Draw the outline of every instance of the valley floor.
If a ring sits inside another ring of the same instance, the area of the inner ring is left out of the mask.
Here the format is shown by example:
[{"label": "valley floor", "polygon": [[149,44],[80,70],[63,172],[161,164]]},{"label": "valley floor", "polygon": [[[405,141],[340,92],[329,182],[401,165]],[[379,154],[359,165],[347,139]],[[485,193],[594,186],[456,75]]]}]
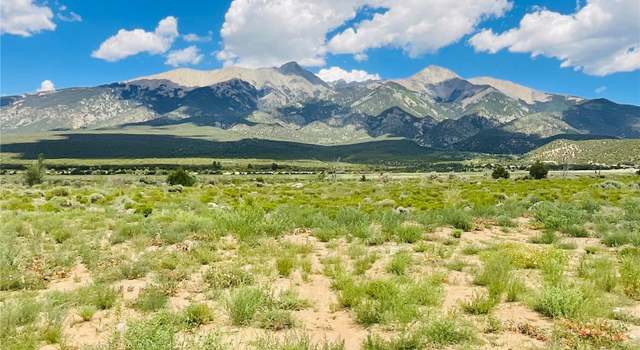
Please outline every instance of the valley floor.
[{"label": "valley floor", "polygon": [[161,177],[119,176],[50,177],[46,184],[24,187],[19,176],[3,176],[0,189],[0,343],[3,349],[417,349],[446,348],[503,349],[632,349],[640,347],[640,182],[635,175],[610,173],[600,178],[589,172],[542,180],[494,180],[482,175],[469,176],[460,174],[400,176],[368,175],[365,182],[346,176],[335,181],[309,176],[271,176],[259,177],[201,176],[195,187],[168,186]]}]

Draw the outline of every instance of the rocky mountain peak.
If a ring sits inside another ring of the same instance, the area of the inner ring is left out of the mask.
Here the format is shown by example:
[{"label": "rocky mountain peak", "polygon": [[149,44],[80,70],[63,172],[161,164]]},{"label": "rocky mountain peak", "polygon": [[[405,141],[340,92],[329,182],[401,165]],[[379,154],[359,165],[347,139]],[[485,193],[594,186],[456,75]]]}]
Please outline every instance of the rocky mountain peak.
[{"label": "rocky mountain peak", "polygon": [[442,67],[434,65],[430,65],[413,76],[408,80],[413,80],[418,81],[424,84],[437,84],[450,79],[460,78],[457,74],[452,71]]},{"label": "rocky mountain peak", "polygon": [[294,75],[299,76],[305,79],[313,84],[320,85],[327,87],[329,87],[328,84],[311,72],[306,70],[300,66],[297,62],[293,61],[286,63],[279,67],[278,70],[281,74],[288,75]]}]

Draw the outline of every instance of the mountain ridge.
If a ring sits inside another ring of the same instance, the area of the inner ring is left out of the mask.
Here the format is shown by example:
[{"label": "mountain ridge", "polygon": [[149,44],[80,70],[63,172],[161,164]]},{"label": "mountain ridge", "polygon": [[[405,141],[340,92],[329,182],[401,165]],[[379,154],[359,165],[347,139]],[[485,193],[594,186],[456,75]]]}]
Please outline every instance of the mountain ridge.
[{"label": "mountain ridge", "polygon": [[[431,65],[406,79],[327,83],[295,62],[288,62],[279,67],[259,68],[228,67],[209,71],[181,68],[111,84],[88,88],[64,89],[43,94],[1,97],[2,132],[29,132],[64,129],[92,129],[104,127],[168,127],[187,123],[210,126],[239,133],[247,137],[270,138],[284,138],[290,141],[330,145],[382,137],[404,138],[424,147],[490,152],[521,153],[539,140],[564,134],[600,137],[640,137],[640,107],[620,104],[601,99],[589,100],[538,91],[509,81],[486,77],[464,79],[449,69]],[[495,135],[502,143],[495,146]]]}]

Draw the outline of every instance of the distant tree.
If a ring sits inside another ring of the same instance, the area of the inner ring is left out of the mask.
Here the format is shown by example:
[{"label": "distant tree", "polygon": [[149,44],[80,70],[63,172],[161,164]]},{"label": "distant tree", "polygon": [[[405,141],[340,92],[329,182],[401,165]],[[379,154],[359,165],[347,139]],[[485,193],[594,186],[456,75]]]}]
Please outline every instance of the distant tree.
[{"label": "distant tree", "polygon": [[273,171],[277,171],[279,167],[277,163],[276,164],[275,162],[271,164],[271,170]]},{"label": "distant tree", "polygon": [[640,169],[636,171],[636,175],[640,175]]},{"label": "distant tree", "polygon": [[191,175],[181,167],[180,167],[170,173],[167,178],[167,182],[171,185],[193,186],[196,181],[196,177]]},{"label": "distant tree", "polygon": [[495,179],[499,179],[502,178],[507,179],[510,177],[510,173],[501,165],[498,165],[493,171],[491,176]]},{"label": "distant tree", "polygon": [[213,161],[212,165],[212,169],[215,171],[221,171],[223,168],[221,163],[217,161]]},{"label": "distant tree", "polygon": [[366,182],[367,180],[366,176],[364,175],[366,174],[362,174],[361,178],[360,179],[361,182]]},{"label": "distant tree", "polygon": [[33,186],[33,185],[42,183],[44,181],[44,177],[46,173],[46,166],[44,160],[44,155],[40,154],[34,164],[27,166],[25,171],[24,176],[25,183],[29,186]]},{"label": "distant tree", "polygon": [[253,166],[250,162],[247,166],[247,170],[253,170]]},{"label": "distant tree", "polygon": [[540,161],[536,161],[533,165],[531,165],[529,169],[529,176],[535,179],[541,179],[546,178],[548,174],[548,170],[546,166]]}]

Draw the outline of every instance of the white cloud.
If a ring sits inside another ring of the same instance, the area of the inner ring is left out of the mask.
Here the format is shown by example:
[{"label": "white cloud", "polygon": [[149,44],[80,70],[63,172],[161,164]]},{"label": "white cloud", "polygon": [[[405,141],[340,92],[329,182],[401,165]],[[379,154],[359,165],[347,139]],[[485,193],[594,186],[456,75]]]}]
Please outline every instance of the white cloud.
[{"label": "white cloud", "polygon": [[506,48],[511,52],[530,53],[533,57],[541,55],[559,59],[562,67],[573,67],[588,74],[602,76],[618,72],[627,72],[640,69],[640,3],[636,0],[590,0],[574,14],[566,15],[544,9],[537,10],[524,16],[518,27],[499,34],[489,30],[484,30],[471,38],[470,43],[476,50],[494,53]]},{"label": "white cloud", "polygon": [[326,34],[354,16],[358,7],[365,0],[234,0],[225,16],[225,21],[220,33],[223,41],[223,48],[216,56],[227,65],[239,65],[253,67],[275,66],[294,60],[305,66],[323,66],[326,52],[325,41]]},{"label": "white cloud", "polygon": [[126,30],[121,29],[113,36],[104,41],[97,50],[92,53],[92,57],[102,59],[113,62],[134,55],[145,52],[152,54],[160,54],[166,52],[171,46],[179,34],[178,35],[177,20],[174,16],[168,16],[160,21],[154,32],[148,32],[141,29]]},{"label": "white cloud", "polygon": [[53,30],[57,27],[52,20],[54,14],[48,6],[39,6],[34,4],[32,0],[0,0],[0,33],[5,33],[27,37],[43,30]]},{"label": "white cloud", "polygon": [[316,75],[326,82],[330,82],[334,81],[343,80],[347,82],[352,82],[357,81],[357,82],[369,80],[380,80],[380,76],[377,74],[371,74],[363,70],[355,70],[347,71],[339,67],[334,66],[326,69],[321,69]]},{"label": "white cloud", "polygon": [[593,91],[597,94],[601,94],[607,90],[607,87],[605,86],[601,86],[597,88]]},{"label": "white cloud", "polygon": [[67,22],[80,22],[82,21],[82,17],[76,13],[72,11],[70,11],[68,15],[62,12],[57,13],[57,17],[61,20]]},{"label": "white cloud", "polygon": [[209,42],[213,40],[213,34],[210,30],[206,36],[201,36],[194,33],[191,33],[183,35],[183,39],[188,42]]},{"label": "white cloud", "polygon": [[46,92],[53,91],[55,90],[55,86],[53,82],[50,80],[45,80],[41,82],[40,86],[37,90],[37,92]]},{"label": "white cloud", "polygon": [[176,67],[182,65],[186,65],[190,64],[194,65],[200,63],[204,57],[196,46],[190,46],[186,48],[179,50],[174,50],[169,52],[166,59],[165,64],[170,65]]},{"label": "white cloud", "polygon": [[438,0],[373,0],[371,5],[375,5],[388,9],[385,13],[376,13],[371,19],[359,22],[353,27],[346,29],[332,38],[327,46],[332,53],[343,53],[360,54],[371,48],[394,47],[403,49],[409,56],[414,57],[427,53],[434,52],[459,40],[464,36],[474,31],[476,27],[482,20],[492,16],[501,16],[512,7],[508,0],[458,0],[454,1]]},{"label": "white cloud", "polygon": [[[343,53],[354,54],[354,58],[360,61],[367,59],[365,50],[387,46],[402,48],[412,56],[435,51],[458,40],[465,35],[474,31],[478,23],[489,16],[500,16],[511,7],[509,0],[293,0],[234,0],[226,14],[221,33],[223,48],[216,56],[227,65],[258,66],[275,66],[294,59],[304,66],[324,66],[327,53]],[[354,26],[342,30],[327,41],[327,35],[356,17],[357,11],[365,6],[372,8],[384,8],[386,12],[375,14],[373,18],[358,22]]]}]

